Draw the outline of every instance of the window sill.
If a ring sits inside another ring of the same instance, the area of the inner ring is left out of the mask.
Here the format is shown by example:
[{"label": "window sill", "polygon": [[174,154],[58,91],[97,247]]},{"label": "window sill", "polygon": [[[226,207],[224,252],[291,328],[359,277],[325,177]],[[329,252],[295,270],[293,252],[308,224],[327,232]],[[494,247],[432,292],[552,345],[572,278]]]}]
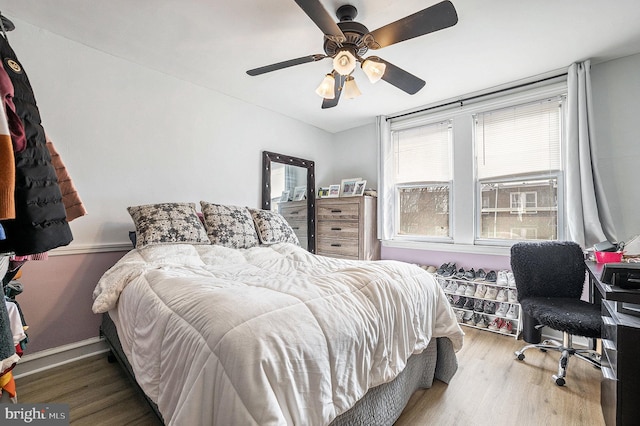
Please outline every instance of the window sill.
[{"label": "window sill", "polygon": [[465,244],[441,243],[418,241],[396,240],[383,240],[381,243],[383,247],[402,248],[408,249],[423,250],[442,252],[449,252],[475,254],[491,255],[506,256],[510,256],[510,247],[500,246],[477,245]]}]

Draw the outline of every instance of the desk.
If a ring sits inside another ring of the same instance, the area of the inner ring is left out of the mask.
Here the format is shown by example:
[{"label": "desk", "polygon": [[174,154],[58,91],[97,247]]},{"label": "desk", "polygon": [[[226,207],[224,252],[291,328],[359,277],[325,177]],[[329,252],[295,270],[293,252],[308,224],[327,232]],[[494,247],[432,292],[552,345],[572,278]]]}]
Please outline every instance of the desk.
[{"label": "desk", "polygon": [[640,316],[632,315],[623,312],[625,304],[633,304],[640,305],[640,290],[623,289],[600,282],[600,278],[604,265],[586,261],[589,274],[590,292],[593,302],[601,303],[603,320],[602,341],[602,361],[601,404],[606,425],[638,425],[640,420]]}]

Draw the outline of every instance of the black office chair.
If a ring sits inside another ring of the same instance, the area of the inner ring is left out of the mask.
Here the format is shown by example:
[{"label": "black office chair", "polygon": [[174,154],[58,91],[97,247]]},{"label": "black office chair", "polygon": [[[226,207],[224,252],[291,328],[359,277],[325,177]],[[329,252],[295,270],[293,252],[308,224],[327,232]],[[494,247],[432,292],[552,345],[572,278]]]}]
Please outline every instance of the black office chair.
[{"label": "black office chair", "polygon": [[577,243],[566,241],[545,241],[543,242],[522,242],[514,244],[511,249],[511,266],[523,315],[537,322],[536,328],[546,326],[563,332],[563,343],[552,340],[527,345],[515,353],[518,360],[525,360],[524,351],[534,347],[544,351],[551,350],[561,352],[558,373],[552,377],[556,384],[562,387],[565,383],[566,370],[569,359],[573,355],[600,368],[600,356],[596,351],[588,349],[577,349],[572,346],[572,335],[594,338],[601,337],[602,320],[599,305],[580,300],[585,280],[586,268],[583,251]]}]

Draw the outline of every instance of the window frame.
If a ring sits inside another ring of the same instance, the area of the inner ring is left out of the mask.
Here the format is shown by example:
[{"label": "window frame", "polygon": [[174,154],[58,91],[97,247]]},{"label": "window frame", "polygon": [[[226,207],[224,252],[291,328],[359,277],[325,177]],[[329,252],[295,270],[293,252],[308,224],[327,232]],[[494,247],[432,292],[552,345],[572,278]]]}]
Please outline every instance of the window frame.
[{"label": "window frame", "polygon": [[[389,119],[387,144],[393,131],[448,120],[452,120],[451,157],[450,156],[452,175],[449,210],[451,239],[437,240],[398,235],[396,222],[398,203],[395,186],[387,179],[382,186],[383,190],[379,202],[394,205],[382,208],[380,216],[381,226],[393,228],[389,231],[389,239],[383,239],[382,244],[389,247],[472,253],[495,254],[504,255],[509,253],[509,247],[518,240],[507,240],[495,241],[477,238],[477,233],[482,201],[476,171],[473,114],[559,96],[566,96],[567,92],[566,76],[562,76],[542,83],[523,86],[497,94],[495,92],[485,95],[471,96],[469,101],[444,103],[443,105],[423,108],[424,112],[412,114],[404,114]],[[562,137],[560,152],[561,171],[553,177],[558,178],[558,239],[563,238],[566,233],[565,184],[563,174],[565,169],[566,133],[564,126],[567,102],[563,102]],[[381,148],[380,166],[383,170],[385,161],[389,161],[388,148]],[[380,141],[386,145],[384,136]]]}]

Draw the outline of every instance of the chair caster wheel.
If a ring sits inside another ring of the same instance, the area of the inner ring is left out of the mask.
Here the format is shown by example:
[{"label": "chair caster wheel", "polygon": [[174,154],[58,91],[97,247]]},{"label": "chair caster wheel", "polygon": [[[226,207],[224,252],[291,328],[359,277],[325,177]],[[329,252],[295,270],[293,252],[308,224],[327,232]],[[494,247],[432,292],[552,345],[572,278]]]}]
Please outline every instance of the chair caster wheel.
[{"label": "chair caster wheel", "polygon": [[560,386],[564,386],[566,382],[564,378],[560,377],[558,377],[555,375],[552,376],[552,377],[554,380],[556,385]]},{"label": "chair caster wheel", "polygon": [[542,348],[538,349],[542,352],[546,352],[545,353],[548,351],[545,349]]},{"label": "chair caster wheel", "polygon": [[520,361],[524,360],[525,359],[525,355],[522,353],[516,352],[515,354],[517,359]]},{"label": "chair caster wheel", "polygon": [[112,364],[117,362],[117,360],[115,356],[111,353],[108,354],[107,359],[108,363]]}]

